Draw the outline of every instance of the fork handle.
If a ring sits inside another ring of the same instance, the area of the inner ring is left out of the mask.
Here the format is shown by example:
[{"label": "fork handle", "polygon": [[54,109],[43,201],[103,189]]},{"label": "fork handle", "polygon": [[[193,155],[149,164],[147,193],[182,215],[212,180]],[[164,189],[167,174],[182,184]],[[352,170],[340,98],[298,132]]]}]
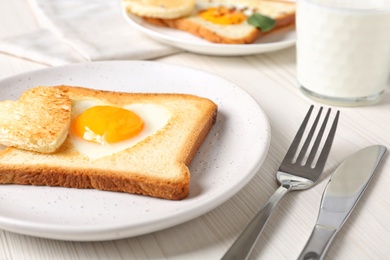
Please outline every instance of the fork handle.
[{"label": "fork handle", "polygon": [[225,254],[221,260],[246,259],[248,258],[263,230],[270,217],[277,205],[287,192],[291,189],[291,185],[281,185],[270,198],[260,211],[256,215],[246,227],[239,236],[233,244]]}]

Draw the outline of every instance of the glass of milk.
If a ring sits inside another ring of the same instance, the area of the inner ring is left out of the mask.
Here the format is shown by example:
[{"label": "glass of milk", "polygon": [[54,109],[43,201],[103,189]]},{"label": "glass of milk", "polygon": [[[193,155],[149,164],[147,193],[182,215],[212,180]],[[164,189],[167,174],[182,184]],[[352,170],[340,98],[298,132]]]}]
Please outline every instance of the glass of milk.
[{"label": "glass of milk", "polygon": [[321,102],[335,105],[348,106],[366,105],[377,102],[389,84],[390,74],[390,0],[297,0],[296,22],[297,36],[297,78],[302,91],[310,97]]}]

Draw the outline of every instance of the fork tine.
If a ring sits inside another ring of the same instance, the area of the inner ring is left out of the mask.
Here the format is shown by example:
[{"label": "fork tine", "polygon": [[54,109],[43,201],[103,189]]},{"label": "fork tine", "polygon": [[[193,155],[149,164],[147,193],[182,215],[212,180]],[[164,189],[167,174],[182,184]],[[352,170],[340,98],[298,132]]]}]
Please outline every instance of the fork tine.
[{"label": "fork tine", "polygon": [[314,105],[311,105],[302,123],[287,152],[283,160],[284,161],[288,161],[291,163],[295,155],[298,148],[300,142],[304,133],[312,111],[314,107]]},{"label": "fork tine", "polygon": [[311,150],[307,160],[306,163],[309,167],[311,167],[318,149],[327,124],[331,110],[330,108],[329,108],[326,115],[324,119],[320,130],[318,133],[317,137],[313,146]]},{"label": "fork tine", "polygon": [[304,143],[298,156],[296,161],[301,163],[306,153],[312,138],[316,129],[323,109],[321,106],[320,108],[316,118]]},{"label": "fork tine", "polygon": [[330,152],[334,137],[335,137],[336,130],[337,128],[340,111],[337,111],[336,115],[333,122],[332,126],[330,130],[326,141],[319,157],[317,163],[315,167],[318,171],[322,172],[324,167],[327,160],[327,158]]}]

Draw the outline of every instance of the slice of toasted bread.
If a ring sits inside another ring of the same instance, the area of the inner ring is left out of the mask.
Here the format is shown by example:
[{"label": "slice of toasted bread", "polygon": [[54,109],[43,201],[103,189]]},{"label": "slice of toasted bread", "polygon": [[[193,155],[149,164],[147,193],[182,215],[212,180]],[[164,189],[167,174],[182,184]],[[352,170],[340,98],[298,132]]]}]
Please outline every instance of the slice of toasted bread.
[{"label": "slice of toasted bread", "polygon": [[41,87],[37,87],[24,92],[18,101],[6,101],[0,102],[0,144],[16,147],[22,149],[35,151],[43,153],[51,153],[57,150],[65,140],[68,133],[70,118],[71,101],[67,95],[59,88]]},{"label": "slice of toasted bread", "polygon": [[60,86],[55,88],[65,92],[69,97],[74,105],[81,100],[100,100],[118,106],[123,106],[131,104],[155,104],[166,108],[171,115],[166,125],[156,133],[147,137],[133,146],[118,152],[95,159],[91,159],[87,154],[81,153],[76,149],[69,132],[68,137],[58,151],[52,154],[45,154],[21,150],[10,147],[0,152],[0,183],[7,184],[20,184],[58,186],[76,188],[92,188],[111,191],[117,191],[151,196],[168,199],[183,199],[188,195],[190,176],[188,166],[216,120],[217,105],[208,99],[192,95],[180,94],[159,94],[121,93],[88,89],[76,87]]},{"label": "slice of toasted bread", "polygon": [[[282,28],[293,28],[295,24],[295,3],[287,1],[259,0],[196,0],[196,6],[191,15],[173,19],[166,19],[153,17],[143,16],[144,20],[152,24],[159,26],[163,26],[177,29],[185,31],[214,43],[233,44],[245,44],[252,43],[261,36],[275,32]],[[275,20],[275,26],[271,31],[264,32],[245,21],[241,23],[233,24],[217,24],[206,20],[199,15],[200,11],[213,6],[225,6],[229,8],[242,10],[245,12],[259,13]]]},{"label": "slice of toasted bread", "polygon": [[142,16],[152,17],[165,19],[169,19],[176,18],[188,15],[192,12],[195,4],[195,0],[141,0],[143,1],[137,0],[123,0],[122,2],[126,10],[137,15]]}]

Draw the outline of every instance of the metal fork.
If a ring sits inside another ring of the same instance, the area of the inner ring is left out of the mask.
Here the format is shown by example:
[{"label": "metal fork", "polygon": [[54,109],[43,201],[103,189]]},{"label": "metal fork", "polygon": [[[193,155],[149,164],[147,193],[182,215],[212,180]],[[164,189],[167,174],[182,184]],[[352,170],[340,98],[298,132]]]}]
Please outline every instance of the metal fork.
[{"label": "metal fork", "polygon": [[221,260],[236,259],[247,259],[252,251],[274,209],[283,197],[291,190],[301,190],[306,189],[314,185],[317,181],[322,173],[330,151],[336,131],[340,112],[338,110],[330,129],[326,140],[316,162],[315,161],[316,155],[322,139],[331,110],[329,108],[309,154],[306,161],[304,161],[308,149],[310,145],[320,118],[323,108],[321,107],[297,157],[296,155],[314,106],[312,105],[306,115],[298,131],[279,168],[276,176],[280,186],[263,207],[256,215],[239,236]]}]

